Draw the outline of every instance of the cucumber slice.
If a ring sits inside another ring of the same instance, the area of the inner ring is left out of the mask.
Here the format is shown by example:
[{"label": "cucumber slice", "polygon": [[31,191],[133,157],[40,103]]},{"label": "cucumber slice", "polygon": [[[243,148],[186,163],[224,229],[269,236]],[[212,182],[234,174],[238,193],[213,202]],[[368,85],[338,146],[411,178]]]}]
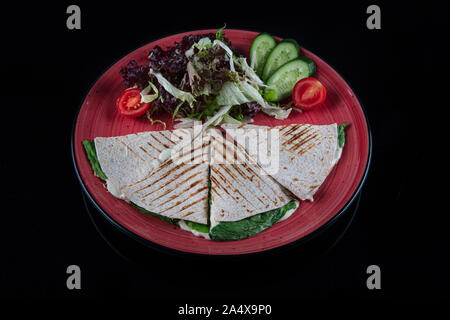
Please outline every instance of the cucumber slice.
[{"label": "cucumber slice", "polygon": [[300,53],[300,48],[296,41],[292,39],[287,39],[279,43],[271,52],[267,58],[263,69],[262,76],[262,81],[267,81],[276,70],[283,65],[288,62],[299,57]]},{"label": "cucumber slice", "polygon": [[262,33],[256,37],[253,41],[251,46],[249,56],[250,64],[256,72],[258,76],[261,76],[266,60],[268,56],[272,50],[277,44],[273,37],[266,33]]},{"label": "cucumber slice", "polygon": [[316,67],[314,61],[306,57],[300,57],[285,64],[275,71],[266,83],[269,87],[265,88],[264,93],[264,98],[268,101],[273,102],[277,102],[287,98],[291,95],[296,82],[303,78],[310,77],[315,73]]}]

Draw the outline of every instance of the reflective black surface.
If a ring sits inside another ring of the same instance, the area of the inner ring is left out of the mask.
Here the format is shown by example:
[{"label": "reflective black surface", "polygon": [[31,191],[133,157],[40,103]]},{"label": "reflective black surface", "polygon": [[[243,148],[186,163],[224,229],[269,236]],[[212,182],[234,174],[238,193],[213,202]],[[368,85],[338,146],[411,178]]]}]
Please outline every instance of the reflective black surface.
[{"label": "reflective black surface", "polygon": [[[281,248],[269,253],[262,253],[258,255],[226,257],[212,257],[197,255],[184,255],[172,250],[168,250],[162,247],[158,249],[153,247],[150,247],[130,237],[125,233],[121,232],[108,221],[104,217],[83,194],[83,200],[90,218],[96,229],[100,235],[111,248],[115,252],[124,259],[135,264],[146,267],[151,267],[155,259],[155,254],[161,259],[165,260],[168,264],[167,268],[179,266],[172,263],[181,259],[193,263],[197,262],[202,263],[215,261],[219,264],[228,263],[235,263],[240,260],[249,263],[260,263],[265,260],[272,259],[285,259],[283,264],[292,259],[293,254],[302,256],[304,260],[303,263],[311,263],[316,257],[326,253],[334,247],[345,234],[357,212],[361,196],[359,195],[351,206],[330,226],[315,236],[310,240],[292,245],[285,248]],[[199,268],[199,272],[198,277],[202,276],[203,270]]]}]

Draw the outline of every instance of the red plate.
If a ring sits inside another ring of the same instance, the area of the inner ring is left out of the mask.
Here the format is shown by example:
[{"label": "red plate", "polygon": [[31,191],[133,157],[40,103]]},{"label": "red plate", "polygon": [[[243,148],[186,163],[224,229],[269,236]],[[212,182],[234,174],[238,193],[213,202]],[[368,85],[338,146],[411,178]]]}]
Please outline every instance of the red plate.
[{"label": "red plate", "polygon": [[[315,196],[314,203],[303,201],[297,211],[288,219],[251,238],[237,241],[215,242],[194,236],[190,233],[161,220],[142,213],[125,202],[114,197],[103,187],[103,182],[94,176],[82,146],[82,140],[91,140],[98,136],[115,136],[144,131],[164,129],[161,124],[151,125],[146,119],[132,119],[121,116],[114,106],[119,95],[125,89],[118,69],[134,58],[139,64],[144,62],[148,53],[156,44],[164,48],[172,45],[186,35],[213,32],[217,30],[201,30],[179,34],[155,41],[136,50],[124,57],[107,70],[98,80],[90,90],[81,107],[74,126],[72,146],[75,167],[83,187],[94,204],[114,225],[134,238],[150,245],[155,244],[180,251],[192,253],[217,255],[254,253],[279,247],[314,234],[320,227],[324,228],[335,220],[351,203],[362,186],[369,164],[371,145],[371,140],[367,121],[363,110],[352,90],[339,74],[317,56],[302,48],[303,55],[313,59],[318,67],[315,77],[323,83],[327,90],[327,97],[324,105],[308,112],[300,113],[293,111],[287,120],[280,121],[262,114],[255,116],[255,124],[275,126],[276,125],[297,123],[320,124],[341,123],[348,121],[350,125],[346,129],[346,143],[341,159]],[[225,34],[232,41],[233,45],[247,55],[252,41],[258,33],[247,31],[226,29]],[[173,127],[170,117],[160,117],[168,123],[168,129]]]}]

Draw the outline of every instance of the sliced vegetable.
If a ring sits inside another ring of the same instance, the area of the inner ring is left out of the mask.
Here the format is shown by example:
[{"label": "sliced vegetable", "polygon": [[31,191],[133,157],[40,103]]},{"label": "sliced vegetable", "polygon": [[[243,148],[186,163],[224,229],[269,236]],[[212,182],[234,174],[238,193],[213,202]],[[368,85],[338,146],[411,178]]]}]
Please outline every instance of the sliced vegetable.
[{"label": "sliced vegetable", "polygon": [[250,65],[255,71],[258,76],[261,76],[263,71],[264,65],[269,55],[272,50],[277,44],[273,37],[266,33],[262,33],[256,37],[253,41],[250,49],[249,56]]},{"label": "sliced vegetable", "polygon": [[312,76],[315,71],[315,63],[310,59],[306,57],[301,57],[282,65],[267,81],[268,87],[264,89],[264,97],[267,101],[276,102],[280,101],[292,95],[293,88],[297,82],[301,79]]},{"label": "sliced vegetable", "polygon": [[320,105],[325,101],[326,97],[326,90],[322,83],[318,80],[314,78],[309,77],[299,80],[295,85],[293,91],[292,97],[294,105],[304,111],[310,110]]},{"label": "sliced vegetable", "polygon": [[288,62],[299,57],[300,53],[299,46],[295,40],[287,39],[289,40],[284,40],[278,44],[273,49],[268,56],[263,69],[262,74],[262,78],[265,82],[270,78],[275,71]]},{"label": "sliced vegetable", "polygon": [[117,101],[117,106],[118,110],[122,115],[130,117],[138,117],[143,115],[148,110],[150,106],[149,102],[141,102],[141,90],[138,88],[132,88],[124,90]]}]

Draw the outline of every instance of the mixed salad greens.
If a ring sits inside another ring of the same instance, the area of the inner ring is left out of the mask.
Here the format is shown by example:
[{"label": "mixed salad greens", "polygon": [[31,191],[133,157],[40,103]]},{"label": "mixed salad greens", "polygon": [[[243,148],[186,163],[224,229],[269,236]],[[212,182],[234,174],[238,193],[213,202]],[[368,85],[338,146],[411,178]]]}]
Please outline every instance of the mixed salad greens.
[{"label": "mixed salad greens", "polygon": [[146,116],[153,122],[152,115],[161,110],[171,114],[172,118],[204,120],[204,126],[214,126],[223,123],[239,124],[250,122],[257,112],[261,111],[278,119],[284,119],[288,117],[296,101],[283,101],[291,96],[295,84],[301,79],[312,76],[315,71],[315,64],[310,58],[300,56],[300,48],[295,40],[289,39],[277,43],[270,35],[263,33],[255,38],[250,50],[250,66],[246,59],[223,34],[225,26],[214,33],[184,36],[182,40],[164,50],[156,45],[149,54],[147,64],[139,65],[133,60],[121,68],[120,72],[128,89],[124,91],[118,101],[118,110],[126,116]]}]

